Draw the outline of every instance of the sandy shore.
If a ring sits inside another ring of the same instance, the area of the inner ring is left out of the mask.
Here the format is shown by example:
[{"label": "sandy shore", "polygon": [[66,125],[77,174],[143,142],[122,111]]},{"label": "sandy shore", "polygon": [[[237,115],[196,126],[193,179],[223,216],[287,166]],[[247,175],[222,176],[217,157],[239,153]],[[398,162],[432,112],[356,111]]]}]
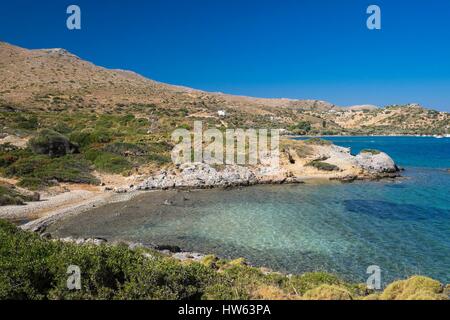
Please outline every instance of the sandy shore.
[{"label": "sandy shore", "polygon": [[36,202],[30,202],[25,205],[20,206],[14,205],[0,207],[0,218],[11,220],[22,221],[32,220],[47,216],[53,212],[67,208],[71,208],[78,205],[90,203],[94,201],[98,198],[106,198],[108,194],[85,190],[74,190],[55,195],[46,195],[42,196],[41,200]]},{"label": "sandy shore", "polygon": [[22,206],[6,206],[0,207],[0,218],[21,224],[22,229],[37,231],[59,219],[69,216],[78,214],[87,210],[110,203],[130,200],[132,198],[144,192],[132,192],[121,194],[103,191],[77,189],[55,195],[42,196],[41,201],[34,202],[30,202]]}]

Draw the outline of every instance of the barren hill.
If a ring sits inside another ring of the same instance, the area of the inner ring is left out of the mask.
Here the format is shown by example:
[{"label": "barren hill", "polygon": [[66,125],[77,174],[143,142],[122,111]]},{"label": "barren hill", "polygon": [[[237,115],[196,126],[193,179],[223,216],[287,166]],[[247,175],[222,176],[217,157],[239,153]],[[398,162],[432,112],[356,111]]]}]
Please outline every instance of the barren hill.
[{"label": "barren hill", "polygon": [[[449,131],[450,118],[448,113],[428,110],[416,105],[400,106],[381,108],[366,105],[343,108],[324,101],[314,100],[273,99],[236,96],[218,93],[210,93],[184,87],[165,84],[148,79],[129,71],[105,69],[83,60],[63,49],[52,49],[30,50],[0,42],[0,104],[4,107],[13,108],[29,112],[66,111],[73,112],[120,112],[144,115],[149,113],[159,114],[173,110],[183,110],[185,116],[192,119],[207,118],[211,124],[218,126],[273,126],[301,132],[305,122],[311,124],[310,133],[341,134],[373,133],[386,134],[402,133],[415,134],[422,133],[443,134]],[[216,114],[220,110],[226,111],[226,117],[221,118]],[[152,112],[146,109],[146,105],[152,107]]]}]

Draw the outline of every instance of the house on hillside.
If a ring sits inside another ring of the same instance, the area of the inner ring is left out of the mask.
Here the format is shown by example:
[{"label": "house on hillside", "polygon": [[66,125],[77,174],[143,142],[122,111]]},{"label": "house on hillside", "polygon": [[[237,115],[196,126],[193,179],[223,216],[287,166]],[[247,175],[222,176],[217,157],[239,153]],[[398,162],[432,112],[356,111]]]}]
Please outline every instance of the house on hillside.
[{"label": "house on hillside", "polygon": [[219,110],[217,113],[219,117],[225,117],[226,115],[226,111],[224,110]]}]

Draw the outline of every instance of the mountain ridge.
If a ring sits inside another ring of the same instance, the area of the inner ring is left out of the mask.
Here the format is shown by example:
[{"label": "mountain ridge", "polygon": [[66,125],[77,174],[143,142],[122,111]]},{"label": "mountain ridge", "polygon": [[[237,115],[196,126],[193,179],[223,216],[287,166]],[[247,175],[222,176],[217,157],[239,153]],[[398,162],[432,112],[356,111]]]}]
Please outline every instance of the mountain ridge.
[{"label": "mountain ridge", "polygon": [[[416,104],[380,108],[372,105],[361,105],[342,107],[323,100],[276,98],[263,98],[216,93],[175,85],[168,84],[149,79],[133,71],[106,68],[98,66],[77,56],[62,48],[29,50],[0,41],[0,104],[14,106],[21,110],[33,111],[92,110],[96,112],[113,112],[117,109],[126,109],[130,106],[141,106],[152,105],[159,109],[187,109],[187,114],[195,118],[210,117],[217,118],[218,124],[234,127],[238,124],[257,127],[268,123],[280,128],[293,129],[300,122],[309,122],[316,133],[357,134],[363,133],[372,134],[380,133],[389,134],[444,134],[449,132],[449,114],[424,108]],[[221,119],[217,115],[220,110],[226,111],[228,119]],[[140,112],[146,112],[144,106]]]}]

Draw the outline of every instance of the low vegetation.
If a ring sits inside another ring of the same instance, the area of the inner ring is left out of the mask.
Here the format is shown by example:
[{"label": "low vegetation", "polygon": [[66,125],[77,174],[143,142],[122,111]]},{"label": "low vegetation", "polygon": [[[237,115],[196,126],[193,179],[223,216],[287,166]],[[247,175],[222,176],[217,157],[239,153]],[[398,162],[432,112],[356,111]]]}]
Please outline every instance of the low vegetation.
[{"label": "low vegetation", "polygon": [[369,153],[373,155],[377,155],[381,153],[381,151],[374,149],[364,149],[360,151],[362,152],[360,153]]},{"label": "low vegetation", "polygon": [[[177,117],[173,124],[165,122],[166,118],[162,117],[158,122],[164,122],[157,125],[153,132],[148,118],[117,112],[113,114],[97,114],[77,112],[56,113],[52,112],[34,112],[22,111],[18,114],[17,112],[0,112],[0,123],[4,129],[4,134],[20,137],[30,137],[25,148],[19,148],[9,143],[0,145],[0,174],[5,177],[19,179],[18,185],[31,190],[39,190],[62,182],[99,184],[92,171],[128,175],[135,169],[147,165],[163,166],[170,162],[170,151],[173,147],[165,141],[170,141],[168,133],[176,127]],[[139,112],[141,106],[136,106],[135,112]]]},{"label": "low vegetation", "polygon": [[[127,245],[79,245],[44,239],[33,233],[20,230],[10,223],[0,220],[0,278],[0,299],[364,299],[368,298],[377,299],[446,299],[442,285],[438,282],[425,277],[416,277],[389,285],[383,293],[376,293],[367,289],[362,285],[348,283],[333,275],[321,272],[290,276],[269,272],[246,265],[244,259],[230,260],[219,259],[214,256],[208,256],[199,262],[181,262],[152,250],[143,248],[129,249]],[[67,270],[70,265],[77,265],[81,271],[81,290],[67,290]]]},{"label": "low vegetation", "polygon": [[297,135],[305,135],[309,133],[312,129],[311,123],[308,121],[301,121],[293,125],[289,126],[289,131]]},{"label": "low vegetation", "polygon": [[0,206],[11,205],[22,205],[26,202],[39,200],[39,195],[37,194],[25,194],[17,190],[12,186],[4,184],[0,184]]},{"label": "low vegetation", "polygon": [[280,151],[285,153],[293,151],[300,158],[305,158],[314,154],[314,150],[312,146],[307,144],[303,141],[287,139],[282,139],[280,142]]},{"label": "low vegetation", "polygon": [[37,190],[62,182],[98,184],[98,180],[90,173],[91,169],[91,165],[80,155],[67,156],[56,158],[44,155],[35,155],[30,152],[24,151],[14,162],[2,168],[3,175],[7,177],[20,179],[18,185],[33,190]]},{"label": "low vegetation", "polygon": [[310,138],[312,139],[305,140],[306,145],[307,144],[316,145],[326,146],[334,144],[331,141],[322,139],[320,138]]},{"label": "low vegetation", "polygon": [[326,171],[338,171],[339,169],[339,167],[335,165],[323,161],[317,160],[315,160],[308,163],[307,166],[310,166],[315,168],[319,170]]}]

